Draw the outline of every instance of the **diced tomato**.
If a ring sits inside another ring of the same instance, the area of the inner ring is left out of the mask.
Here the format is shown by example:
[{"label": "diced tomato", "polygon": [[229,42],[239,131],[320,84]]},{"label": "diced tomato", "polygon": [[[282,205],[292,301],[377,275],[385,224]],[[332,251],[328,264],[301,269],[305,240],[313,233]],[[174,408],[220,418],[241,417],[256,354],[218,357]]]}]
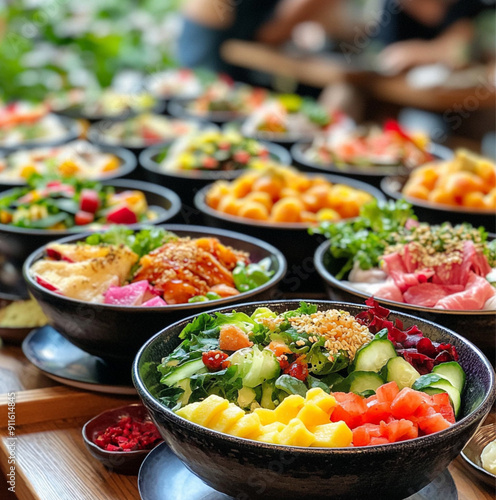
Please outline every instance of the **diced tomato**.
[{"label": "diced tomato", "polygon": [[399,389],[397,383],[393,381],[382,385],[376,391],[377,400],[380,402],[386,402],[391,403],[399,393]]},{"label": "diced tomato", "polygon": [[112,223],[121,224],[133,224],[138,222],[136,214],[126,206],[122,206],[124,207],[119,207],[113,210],[107,214],[107,221]]},{"label": "diced tomato", "polygon": [[365,426],[358,426],[360,427],[356,427],[353,431],[353,446],[366,446],[370,444],[371,437],[368,430]]},{"label": "diced tomato", "polygon": [[208,156],[203,159],[202,164],[203,168],[210,169],[214,169],[218,167],[219,163],[214,157]]},{"label": "diced tomato", "polygon": [[234,157],[233,157],[235,161],[243,164],[247,164],[250,160],[251,156],[249,152],[245,151],[237,151],[234,155]]},{"label": "diced tomato", "polygon": [[448,405],[451,406],[450,404],[449,395],[445,392],[441,392],[443,393],[433,394],[431,397],[434,408],[438,411],[440,407]]},{"label": "diced tomato", "polygon": [[304,362],[299,359],[294,362],[284,369],[284,373],[289,375],[299,380],[304,381],[308,378],[308,365]]},{"label": "diced tomato", "polygon": [[226,368],[231,364],[225,359],[229,358],[227,354],[219,350],[212,350],[214,351],[202,352],[202,360],[204,364],[210,372],[214,372],[219,371],[224,368]]},{"label": "diced tomato", "polygon": [[[342,420],[352,429],[356,428],[364,423],[364,417],[367,407],[364,399],[353,393],[348,393],[340,402],[337,397],[338,404],[334,409],[330,419],[334,422]],[[332,393],[336,398],[335,394],[343,394],[341,393]]]},{"label": "diced tomato", "polygon": [[375,401],[367,402],[367,409],[365,417],[366,421],[373,424],[378,424],[382,421],[386,421],[391,415],[391,407],[389,402],[380,402],[376,399]]},{"label": "diced tomato", "polygon": [[394,417],[399,419],[403,418],[407,418],[412,415],[415,411],[424,401],[424,399],[421,393],[412,389],[405,387],[400,391],[391,404],[391,410]]},{"label": "diced tomato", "polygon": [[409,420],[403,419],[398,420],[394,420],[388,423],[381,423],[381,430],[383,435],[388,438],[389,442],[396,442],[414,438],[418,436],[418,430],[414,423]]},{"label": "diced tomato", "polygon": [[[413,415],[415,417],[414,420],[418,420],[420,418],[436,413],[436,411],[433,406],[428,404],[427,402],[423,402],[415,411]],[[408,417],[412,419],[412,416]]]},{"label": "diced tomato", "polygon": [[370,445],[377,445],[388,444],[389,442],[387,438],[383,437],[372,437],[370,441]]},{"label": "diced tomato", "polygon": [[438,413],[433,414],[419,419],[418,422],[419,429],[420,429],[426,434],[431,434],[445,429],[451,426],[450,422],[445,419],[442,415]]},{"label": "diced tomato", "polygon": [[95,214],[81,210],[75,214],[75,224],[78,225],[85,225],[89,224],[94,221],[94,215]]},{"label": "diced tomato", "polygon": [[222,350],[232,351],[236,351],[242,348],[249,347],[254,344],[249,340],[248,336],[242,329],[235,325],[230,324],[226,324],[221,327],[219,337],[219,348]]}]

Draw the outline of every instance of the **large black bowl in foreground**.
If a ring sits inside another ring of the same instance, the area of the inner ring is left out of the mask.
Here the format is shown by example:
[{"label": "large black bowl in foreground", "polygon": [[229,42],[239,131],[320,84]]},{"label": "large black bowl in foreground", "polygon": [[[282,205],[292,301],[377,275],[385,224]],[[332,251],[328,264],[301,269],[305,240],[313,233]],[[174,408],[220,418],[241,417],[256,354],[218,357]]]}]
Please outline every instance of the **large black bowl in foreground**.
[{"label": "large black bowl in foreground", "polygon": [[[391,318],[401,318],[406,328],[416,323],[426,336],[437,342],[449,342],[455,346],[459,354],[459,360],[467,375],[466,387],[462,397],[463,401],[458,422],[441,432],[407,441],[359,448],[304,448],[275,445],[234,437],[211,430],[183,419],[159,402],[153,395],[153,387],[158,379],[150,375],[150,369],[179,344],[178,335],[193,316],[166,328],[149,340],[140,350],[133,364],[133,380],[139,394],[167,444],[189,469],[212,487],[236,498],[306,499],[310,498],[357,499],[402,499],[411,495],[436,478],[460,452],[489,411],[496,397],[494,375],[491,365],[478,348],[462,337],[436,324],[401,313],[392,313]],[[236,310],[251,314],[258,306],[267,306],[278,312],[296,308],[299,301],[261,302],[239,305]],[[355,315],[366,308],[364,306],[330,301],[317,301],[320,310],[333,308],[344,309]],[[215,311],[228,312],[233,308],[223,308]]]},{"label": "large black bowl in foreground", "polygon": [[[376,300],[387,308],[417,316],[441,325],[454,331],[473,342],[479,347],[492,363],[496,366],[496,310],[447,310],[404,303],[375,297]],[[329,299],[358,303],[363,303],[365,299],[371,296],[370,294],[355,288],[349,284],[337,279],[331,270],[336,263],[329,254],[329,240],[321,244],[315,251],[314,260],[315,268],[326,285]],[[340,269],[336,267],[336,272]]]},{"label": "large black bowl in foreground", "polygon": [[[154,307],[140,307],[120,306],[86,302],[69,298],[50,291],[37,283],[30,272],[31,265],[45,255],[45,247],[38,249],[28,257],[23,268],[23,274],[29,290],[41,306],[49,320],[50,324],[72,343],[84,351],[108,360],[114,359],[131,361],[141,345],[159,330],[188,315],[201,312],[212,307],[242,302],[251,298],[266,299],[270,298],[273,289],[285,274],[286,262],[282,254],[275,248],[260,240],[237,233],[197,226],[175,225],[168,224],[162,227],[182,237],[216,237],[224,244],[249,253],[252,262],[257,262],[267,257],[271,258],[274,274],[268,282],[253,290],[211,302],[197,302]],[[68,243],[83,240],[86,235],[77,235],[58,241]]]},{"label": "large black bowl in foreground", "polygon": [[[67,230],[29,229],[6,224],[0,224],[0,253],[16,263],[22,264],[31,253],[41,246],[56,239],[76,233],[87,232],[87,228],[83,226],[76,226]],[[181,209],[181,200],[175,192],[163,187],[144,182],[126,179],[118,179],[102,182],[103,185],[114,186],[117,193],[127,190],[139,190],[144,193],[149,207],[156,212],[157,217],[145,223],[135,224],[128,226],[132,229],[145,225],[155,225],[174,219],[179,213]],[[8,196],[11,190],[0,193],[0,196]]]}]

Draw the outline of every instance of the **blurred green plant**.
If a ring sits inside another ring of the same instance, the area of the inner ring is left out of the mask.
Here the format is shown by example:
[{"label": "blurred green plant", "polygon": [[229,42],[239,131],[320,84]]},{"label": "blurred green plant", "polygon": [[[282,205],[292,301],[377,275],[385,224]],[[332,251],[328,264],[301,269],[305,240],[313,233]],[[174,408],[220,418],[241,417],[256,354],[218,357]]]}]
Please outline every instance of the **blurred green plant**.
[{"label": "blurred green plant", "polygon": [[76,86],[109,86],[116,74],[125,70],[132,70],[147,74],[176,65],[173,58],[174,40],[174,27],[178,25],[176,13],[181,0],[15,0],[0,0],[0,64],[2,79],[0,98],[6,100],[19,99],[42,100],[48,92]]}]

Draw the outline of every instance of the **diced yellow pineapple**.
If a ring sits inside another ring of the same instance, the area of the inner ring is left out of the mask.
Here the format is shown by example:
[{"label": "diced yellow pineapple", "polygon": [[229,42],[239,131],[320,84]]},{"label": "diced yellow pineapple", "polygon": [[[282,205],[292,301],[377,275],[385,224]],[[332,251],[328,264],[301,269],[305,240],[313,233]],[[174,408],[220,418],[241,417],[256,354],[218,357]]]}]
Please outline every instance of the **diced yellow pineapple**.
[{"label": "diced yellow pineapple", "polygon": [[305,447],[311,446],[315,439],[314,435],[310,432],[306,428],[302,421],[297,418],[293,418],[283,430],[279,434],[279,444],[294,446],[298,446]]},{"label": "diced yellow pineapple", "polygon": [[239,420],[227,431],[228,434],[243,438],[250,439],[254,439],[258,437],[262,432],[262,427],[258,415],[254,413],[250,413],[245,415]]},{"label": "diced yellow pineapple", "polygon": [[272,431],[274,432],[262,433],[257,439],[257,441],[261,441],[266,443],[275,444],[279,444],[280,436],[278,431]]},{"label": "diced yellow pineapple", "polygon": [[300,410],[303,406],[305,401],[304,398],[298,395],[290,395],[284,399],[281,403],[274,411],[276,416],[276,420],[285,424],[288,424],[291,420],[295,418]]},{"label": "diced yellow pineapple", "polygon": [[279,422],[273,422],[273,423],[266,425],[263,426],[262,431],[264,433],[270,433],[275,431],[279,432],[283,430],[286,426],[283,423]]},{"label": "diced yellow pineapple", "polygon": [[274,411],[275,410],[271,410],[263,408],[256,408],[254,411],[259,417],[262,425],[267,425],[272,423],[276,421],[276,415]]},{"label": "diced yellow pineapple", "polygon": [[192,420],[192,414],[195,409],[200,405],[200,402],[196,402],[187,405],[183,407],[176,411],[176,414],[188,420]]},{"label": "diced yellow pineapple", "polygon": [[318,447],[344,447],[351,446],[353,434],[349,427],[345,423],[344,421],[338,421],[340,422],[330,423],[318,426],[313,429],[315,439],[311,446]]},{"label": "diced yellow pineapple", "polygon": [[222,412],[226,410],[229,406],[229,402],[227,400],[215,395],[210,395],[209,397],[202,401],[198,407],[194,409],[191,415],[191,420],[196,423],[210,428],[210,423]]},{"label": "diced yellow pineapple", "polygon": [[337,405],[337,403],[333,395],[328,394],[320,388],[312,388],[307,392],[306,397],[306,401],[311,401],[317,405],[321,409],[328,414],[332,413],[332,409]]},{"label": "diced yellow pineapple", "polygon": [[227,409],[218,415],[214,420],[210,422],[210,428],[217,431],[222,432],[227,432],[229,428],[235,425],[245,414],[243,410],[234,404],[230,403]]},{"label": "diced yellow pineapple", "polygon": [[302,421],[307,428],[315,427],[316,426],[326,424],[330,422],[330,418],[328,413],[323,410],[312,401],[307,401],[303,407],[297,415],[297,418]]}]

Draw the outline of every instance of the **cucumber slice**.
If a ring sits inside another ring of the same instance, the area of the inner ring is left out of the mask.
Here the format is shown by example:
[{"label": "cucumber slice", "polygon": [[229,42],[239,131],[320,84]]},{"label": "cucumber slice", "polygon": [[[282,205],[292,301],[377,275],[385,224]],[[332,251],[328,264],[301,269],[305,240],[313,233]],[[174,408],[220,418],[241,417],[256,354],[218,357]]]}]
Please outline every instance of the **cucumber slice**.
[{"label": "cucumber slice", "polygon": [[253,349],[253,357],[251,366],[247,374],[243,378],[242,376],[244,386],[253,388],[272,378],[276,378],[280,372],[280,365],[276,357],[272,351],[268,349],[259,350],[256,346]]},{"label": "cucumber slice", "polygon": [[447,392],[445,391],[444,390],[432,387],[427,387],[422,390],[422,391],[429,395],[433,395],[443,393]]},{"label": "cucumber slice", "polygon": [[395,381],[401,391],[405,386],[411,388],[413,384],[421,375],[414,367],[403,358],[399,356],[390,359],[385,366],[382,373],[384,379],[388,382]]},{"label": "cucumber slice", "polygon": [[250,406],[256,398],[256,393],[254,389],[246,387],[242,387],[242,388],[238,390],[238,396],[237,401],[238,405],[242,408],[249,408]]},{"label": "cucumber slice", "polygon": [[383,378],[377,373],[369,371],[354,371],[338,384],[332,387],[332,392],[353,392],[357,394],[360,394],[366,391],[376,391],[377,388],[384,384]]},{"label": "cucumber slice", "polygon": [[262,390],[261,407],[268,409],[275,409],[275,405],[272,399],[272,396],[275,388],[274,383],[270,383],[264,382],[262,385]]},{"label": "cucumber slice", "polygon": [[236,365],[238,370],[238,376],[242,378],[246,376],[250,369],[252,365],[253,359],[253,350],[251,347],[247,347],[238,350],[231,355],[228,359],[232,365]]},{"label": "cucumber slice", "polygon": [[192,393],[190,379],[184,379],[179,381],[176,385],[178,387],[184,389],[184,393],[179,397],[178,402],[181,406],[182,407],[188,404],[189,400],[190,397]]},{"label": "cucumber slice", "polygon": [[386,339],[375,339],[368,344],[362,347],[357,352],[352,367],[352,371],[364,371],[379,372],[390,359],[396,357],[397,355],[396,351],[392,342]]},{"label": "cucumber slice", "polygon": [[163,377],[160,381],[163,385],[172,386],[184,379],[189,378],[193,375],[199,373],[205,373],[207,370],[201,358],[199,358],[185,363],[179,366]]},{"label": "cucumber slice", "polygon": [[452,362],[447,362],[437,365],[433,368],[432,372],[446,379],[461,393],[462,393],[465,383],[466,375],[460,364],[454,361],[450,361]]},{"label": "cucumber slice", "polygon": [[455,417],[457,417],[461,404],[461,400],[460,391],[456,388],[446,379],[435,373],[431,373],[423,376],[416,380],[412,387],[415,390],[424,391],[426,388],[431,389],[433,388],[442,390],[448,393],[454,412]]}]

